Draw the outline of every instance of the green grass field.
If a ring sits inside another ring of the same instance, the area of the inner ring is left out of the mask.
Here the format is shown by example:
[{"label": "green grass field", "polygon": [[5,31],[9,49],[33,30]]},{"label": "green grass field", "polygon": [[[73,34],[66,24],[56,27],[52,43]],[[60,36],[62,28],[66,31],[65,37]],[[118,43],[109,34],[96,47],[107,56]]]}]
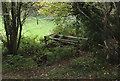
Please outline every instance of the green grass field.
[{"label": "green grass field", "polygon": [[[22,35],[26,36],[35,37],[35,36],[42,37],[51,33],[52,33],[53,28],[56,26],[53,21],[47,20],[48,18],[47,17],[43,17],[39,16],[40,17],[37,17],[39,21],[38,20],[38,25],[37,23],[37,19],[35,17],[31,17],[27,18],[27,19],[23,27],[23,30]],[[4,32],[4,30],[2,20],[0,20],[0,26],[1,24],[0,31],[0,32]]]}]

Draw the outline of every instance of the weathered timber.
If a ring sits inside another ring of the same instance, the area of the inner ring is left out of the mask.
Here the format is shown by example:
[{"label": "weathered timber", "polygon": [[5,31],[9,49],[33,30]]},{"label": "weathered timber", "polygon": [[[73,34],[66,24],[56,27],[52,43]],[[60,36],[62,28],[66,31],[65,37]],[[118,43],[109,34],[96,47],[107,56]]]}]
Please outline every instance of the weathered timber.
[{"label": "weathered timber", "polygon": [[58,43],[58,42],[63,44],[67,44],[74,45],[77,43],[69,42],[61,41],[57,41],[53,40],[53,43]]},{"label": "weathered timber", "polygon": [[46,35],[49,36],[54,35],[56,33],[51,33],[53,34]]},{"label": "weathered timber", "polygon": [[62,41],[69,42],[73,42],[77,43],[78,41],[69,40],[65,39],[54,38],[50,37],[49,39],[57,41]]},{"label": "weathered timber", "polygon": [[57,36],[62,37],[70,38],[74,39],[87,40],[89,39],[87,38],[78,37],[72,36],[67,36],[59,34],[56,34]]},{"label": "weathered timber", "polygon": [[[53,34],[50,34],[46,36],[44,36],[45,44],[46,42],[46,45],[48,40],[52,40],[53,42],[57,42],[71,44],[78,44],[78,41],[77,40],[84,40],[88,40],[88,38],[84,38],[72,36],[67,36],[59,34],[51,33]],[[78,39],[76,40],[72,40],[74,39]],[[52,35],[53,35],[53,36],[52,37]]]}]

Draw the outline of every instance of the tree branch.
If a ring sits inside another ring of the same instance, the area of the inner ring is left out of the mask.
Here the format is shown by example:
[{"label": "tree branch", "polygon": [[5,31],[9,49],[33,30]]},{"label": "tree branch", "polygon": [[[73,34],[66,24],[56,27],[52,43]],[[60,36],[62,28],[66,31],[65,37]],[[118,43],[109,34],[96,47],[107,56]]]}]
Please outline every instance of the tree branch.
[{"label": "tree branch", "polygon": [[93,23],[102,31],[105,31],[101,28],[100,27],[97,23],[96,23],[88,16],[79,8],[79,4],[77,2],[77,8],[79,12],[83,14],[83,15]]}]

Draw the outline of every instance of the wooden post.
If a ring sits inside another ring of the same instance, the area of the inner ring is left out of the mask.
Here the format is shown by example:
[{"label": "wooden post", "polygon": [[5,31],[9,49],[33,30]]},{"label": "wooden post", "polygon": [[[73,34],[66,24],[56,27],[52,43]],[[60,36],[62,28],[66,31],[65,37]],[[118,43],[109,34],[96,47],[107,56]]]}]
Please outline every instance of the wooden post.
[{"label": "wooden post", "polygon": [[47,44],[47,36],[44,36],[45,44]]}]

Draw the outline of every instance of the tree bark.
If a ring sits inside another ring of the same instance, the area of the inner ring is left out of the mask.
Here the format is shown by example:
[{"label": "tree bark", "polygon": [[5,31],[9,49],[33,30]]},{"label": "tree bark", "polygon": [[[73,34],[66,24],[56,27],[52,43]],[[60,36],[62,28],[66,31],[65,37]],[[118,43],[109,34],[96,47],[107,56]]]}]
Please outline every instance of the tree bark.
[{"label": "tree bark", "polygon": [[16,9],[16,4],[17,3],[13,2],[11,4],[11,8],[12,22],[12,29],[11,40],[11,44],[12,48],[11,49],[11,53],[15,55],[17,54],[17,29],[16,22],[17,24],[16,19],[16,12],[17,14]]},{"label": "tree bark", "polygon": [[[21,11],[20,13],[21,7],[20,5],[19,7],[19,3],[13,2],[10,3],[6,2],[2,2],[2,10],[3,16],[4,26],[6,34],[7,40],[6,41],[6,45],[5,46],[7,47],[9,55],[10,54],[16,55],[17,54],[17,50],[19,46],[18,45],[18,40],[17,39],[19,38],[20,41],[22,29],[21,21],[20,16]],[[18,30],[20,26],[20,32],[19,37],[18,36]]]},{"label": "tree bark", "polygon": [[20,41],[22,32],[22,26],[21,19],[21,15],[20,11],[21,13],[21,8],[22,4],[20,2],[19,6],[18,11],[17,17],[18,15],[18,21],[16,22],[19,22],[20,29],[19,34],[18,42],[17,47],[17,51],[20,45]]},{"label": "tree bark", "polygon": [[7,27],[11,27],[11,22],[10,24],[11,19],[10,18],[9,11],[6,4],[8,3],[2,2],[2,12],[4,24],[4,30],[5,28],[7,42],[4,43],[8,50],[10,50],[10,35],[11,33],[10,28]]}]

